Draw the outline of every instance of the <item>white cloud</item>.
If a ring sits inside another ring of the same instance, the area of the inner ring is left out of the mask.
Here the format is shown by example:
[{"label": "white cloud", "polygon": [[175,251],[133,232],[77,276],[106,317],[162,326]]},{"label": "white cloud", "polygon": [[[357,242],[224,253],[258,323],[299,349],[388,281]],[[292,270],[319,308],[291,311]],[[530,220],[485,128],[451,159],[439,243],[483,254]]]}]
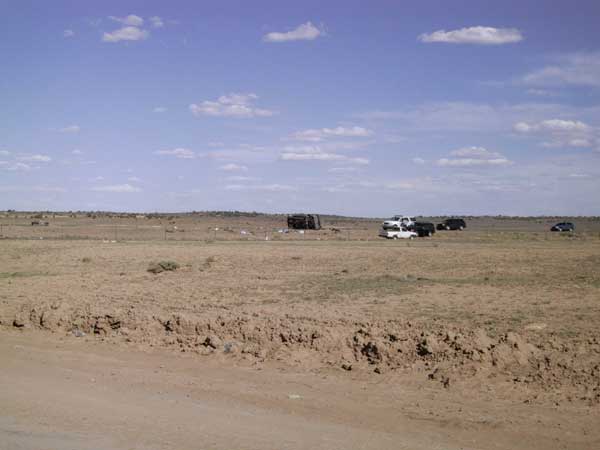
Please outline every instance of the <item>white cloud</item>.
[{"label": "white cloud", "polygon": [[17,157],[18,161],[35,162],[49,162],[52,160],[50,156],[38,154],[33,154],[35,155],[26,155]]},{"label": "white cloud", "polygon": [[82,151],[78,149],[73,149],[71,153],[75,155],[82,155],[83,153]]},{"label": "white cloud", "polygon": [[10,154],[10,152],[5,150],[0,150],[0,156],[9,156]]},{"label": "white cloud", "polygon": [[133,176],[129,177],[128,176],[128,181],[133,182],[140,182],[142,181],[139,177]]},{"label": "white cloud", "polygon": [[419,36],[419,40],[426,43],[441,43],[464,44],[497,45],[520,42],[524,38],[519,30],[512,28],[497,28],[480,26],[476,26],[449,31],[441,30],[429,34],[425,33]]},{"label": "white cloud", "polygon": [[160,155],[164,155],[173,156],[180,159],[193,159],[199,156],[193,151],[189,149],[183,148],[176,148],[168,150],[159,150],[153,153]]},{"label": "white cloud", "polygon": [[443,158],[437,160],[436,164],[440,166],[451,167],[485,166],[488,165],[494,166],[505,165],[509,165],[513,163],[505,158],[484,159],[466,158],[459,158],[453,159]]},{"label": "white cloud", "polygon": [[226,179],[229,181],[245,182],[254,181],[260,181],[260,178],[258,177],[241,176],[237,175],[238,176],[228,176]]},{"label": "white cloud", "polygon": [[165,107],[160,106],[153,108],[153,112],[156,113],[162,113],[167,111],[167,108]]},{"label": "white cloud", "polygon": [[359,170],[355,167],[334,167],[329,169],[328,170],[329,173],[337,173],[341,174],[348,173],[353,173]]},{"label": "white cloud", "polygon": [[532,124],[525,122],[519,122],[514,125],[514,130],[523,133],[542,131],[557,132],[584,132],[590,129],[588,125],[580,121],[553,119],[545,120],[538,123]]},{"label": "white cloud", "polygon": [[225,190],[242,191],[257,191],[278,192],[295,191],[298,189],[296,187],[288,185],[276,184],[254,185],[233,184],[225,186]]},{"label": "white cloud", "polygon": [[331,153],[324,151],[318,146],[289,146],[284,148],[284,152],[280,153],[280,159],[286,161],[342,161],[354,164],[365,165],[371,163],[368,159],[360,157],[350,157],[346,155],[335,153]]},{"label": "white cloud", "polygon": [[125,17],[121,17],[109,16],[110,19],[117,22],[121,23],[125,25],[136,27],[141,27],[144,23],[144,19],[136,15],[131,14]]},{"label": "white cloud", "polygon": [[115,43],[121,41],[136,41],[148,39],[149,33],[147,30],[143,30],[138,28],[134,26],[127,26],[116,30],[110,33],[105,32],[102,37],[102,41],[111,43]]},{"label": "white cloud", "polygon": [[270,110],[255,108],[251,105],[259,97],[253,93],[244,94],[235,93],[219,97],[216,101],[204,101],[199,104],[192,104],[188,107],[195,116],[205,115],[219,117],[249,118],[254,117],[265,117],[272,116],[276,113]]},{"label": "white cloud", "polygon": [[521,82],[529,85],[546,86],[560,86],[567,85],[600,87],[600,52],[580,52],[559,56],[554,58],[554,63],[543,68],[529,73],[524,76],[520,79]]},{"label": "white cloud", "polygon": [[229,171],[247,171],[248,167],[241,165],[239,165],[234,163],[230,163],[219,167],[221,168],[220,169],[220,170]]},{"label": "white cloud", "polygon": [[548,97],[555,96],[556,94],[550,91],[544,89],[540,89],[530,88],[532,89],[527,89],[526,93],[530,95],[532,95],[542,97]]},{"label": "white cloud", "polygon": [[465,157],[484,158],[489,159],[501,157],[499,153],[495,152],[491,152],[483,147],[478,147],[472,146],[474,147],[467,147],[452,151],[450,154],[453,156],[461,157]]},{"label": "white cloud", "polygon": [[0,186],[0,192],[31,192],[54,193],[61,193],[68,191],[64,188],[60,187],[56,187],[44,185],[35,185],[33,186]]},{"label": "white cloud", "polygon": [[573,120],[551,119],[538,122],[519,122],[514,124],[513,129],[518,133],[525,135],[534,135],[548,140],[542,142],[542,146],[551,148],[560,147],[573,147],[584,148],[593,147],[596,143],[600,144],[600,139],[593,127],[581,121]]},{"label": "white cloud", "polygon": [[15,162],[0,161],[0,168],[3,168],[4,170],[13,171],[28,171],[32,169],[33,168],[29,165],[21,162],[13,163]]},{"label": "white cloud", "polygon": [[291,139],[303,141],[318,142],[330,137],[368,137],[373,135],[372,131],[365,128],[356,126],[352,127],[339,127],[333,128],[309,129],[296,132],[292,135]]},{"label": "white cloud", "polygon": [[162,28],[164,25],[164,23],[161,17],[157,16],[154,16],[149,19],[152,24],[153,27],[156,28]]},{"label": "white cloud", "polygon": [[474,147],[467,147],[455,150],[449,153],[456,158],[441,158],[436,161],[436,165],[443,167],[463,167],[486,166],[502,166],[511,165],[514,163],[498,152],[492,152],[482,147]]},{"label": "white cloud", "polygon": [[76,125],[71,125],[56,130],[62,133],[77,133],[80,131],[80,127]]},{"label": "white cloud", "polygon": [[93,191],[101,192],[122,193],[130,193],[141,192],[142,190],[138,187],[133,186],[129,184],[121,184],[119,185],[113,185],[97,186],[90,189]]},{"label": "white cloud", "polygon": [[324,34],[323,31],[316,27],[309,21],[288,32],[270,32],[263,36],[263,40],[266,42],[271,42],[275,43],[300,40],[313,40]]},{"label": "white cloud", "polygon": [[426,160],[422,158],[418,157],[413,157],[415,158],[412,158],[413,163],[420,165],[422,165],[426,163]]},{"label": "white cloud", "polygon": [[73,37],[75,34],[73,30],[67,29],[63,31],[63,37],[68,38]]}]

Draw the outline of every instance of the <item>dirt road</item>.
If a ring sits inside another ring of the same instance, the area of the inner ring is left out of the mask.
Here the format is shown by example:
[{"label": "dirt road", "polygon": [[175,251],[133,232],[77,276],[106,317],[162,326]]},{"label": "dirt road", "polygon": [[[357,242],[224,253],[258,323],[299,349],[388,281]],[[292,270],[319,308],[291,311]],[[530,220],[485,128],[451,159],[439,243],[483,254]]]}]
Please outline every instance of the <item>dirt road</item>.
[{"label": "dirt road", "polygon": [[483,398],[475,401],[438,389],[431,389],[414,379],[345,377],[333,372],[294,372],[276,365],[244,366],[223,359],[176,355],[160,350],[151,352],[117,347],[112,344],[38,333],[2,332],[0,339],[0,447],[7,450],[134,449],[411,449],[598,448],[598,432],[593,430],[593,420],[584,409],[547,407],[524,404],[517,405]]}]

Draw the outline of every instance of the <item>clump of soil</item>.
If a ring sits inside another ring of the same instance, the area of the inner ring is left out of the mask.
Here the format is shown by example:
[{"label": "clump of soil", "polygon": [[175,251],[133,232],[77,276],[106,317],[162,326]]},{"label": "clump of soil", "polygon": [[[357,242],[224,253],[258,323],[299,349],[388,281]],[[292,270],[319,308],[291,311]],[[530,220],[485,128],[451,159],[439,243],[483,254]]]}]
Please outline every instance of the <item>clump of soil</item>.
[{"label": "clump of soil", "polygon": [[165,260],[165,261],[154,262],[150,264],[147,270],[149,272],[156,274],[166,271],[173,271],[177,270],[180,266],[177,262]]},{"label": "clump of soil", "polygon": [[546,393],[559,400],[579,400],[592,404],[600,404],[600,362],[600,337],[596,334],[578,342],[568,343],[556,336],[534,344],[518,333],[510,332],[493,337],[482,328],[464,328],[451,323],[396,320],[382,321],[356,321],[349,319],[320,319],[298,316],[239,311],[207,311],[189,314],[142,311],[132,308],[127,310],[83,309],[60,305],[24,305],[11,320],[3,322],[17,328],[37,328],[53,331],[71,332],[77,330],[92,336],[171,348],[200,355],[223,354],[256,361],[286,361],[293,365],[316,367],[333,366],[345,371],[356,370],[377,374],[393,370],[418,372],[426,379],[438,381],[443,388],[451,388],[457,383],[482,382],[486,384],[497,382],[523,386],[527,392]]}]

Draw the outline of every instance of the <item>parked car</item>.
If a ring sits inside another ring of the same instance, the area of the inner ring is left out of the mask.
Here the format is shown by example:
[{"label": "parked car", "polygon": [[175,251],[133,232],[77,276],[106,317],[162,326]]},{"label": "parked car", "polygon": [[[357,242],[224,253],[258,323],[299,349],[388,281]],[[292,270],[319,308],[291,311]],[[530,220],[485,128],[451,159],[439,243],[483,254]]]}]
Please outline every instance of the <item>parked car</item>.
[{"label": "parked car", "polygon": [[560,222],[562,223],[558,223],[552,227],[551,227],[550,231],[563,232],[571,232],[575,231],[575,227],[573,223],[569,222]]},{"label": "parked car", "polygon": [[410,230],[403,226],[392,229],[390,228],[386,229],[382,227],[379,233],[379,236],[389,239],[413,239],[419,235],[415,232]]},{"label": "parked car", "polygon": [[436,226],[437,230],[462,230],[466,227],[466,223],[463,219],[459,218],[451,218],[445,220],[441,223]]},{"label": "parked car", "polygon": [[409,228],[413,226],[415,222],[415,218],[410,216],[396,215],[391,218],[386,220],[382,224],[382,228],[385,230],[399,230],[403,227]]},{"label": "parked car", "polygon": [[419,237],[432,236],[435,232],[435,224],[428,222],[418,222],[418,221],[414,223],[414,225],[407,228],[417,233]]}]

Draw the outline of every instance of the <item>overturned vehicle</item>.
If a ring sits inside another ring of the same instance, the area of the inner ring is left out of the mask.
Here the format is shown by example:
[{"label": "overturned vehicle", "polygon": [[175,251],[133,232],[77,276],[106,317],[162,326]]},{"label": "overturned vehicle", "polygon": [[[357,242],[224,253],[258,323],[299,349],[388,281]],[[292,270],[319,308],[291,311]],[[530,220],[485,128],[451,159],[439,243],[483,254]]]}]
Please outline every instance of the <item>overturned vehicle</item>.
[{"label": "overturned vehicle", "polygon": [[293,214],[288,216],[287,221],[288,228],[292,229],[307,230],[321,230],[321,223],[319,215],[315,214]]}]

